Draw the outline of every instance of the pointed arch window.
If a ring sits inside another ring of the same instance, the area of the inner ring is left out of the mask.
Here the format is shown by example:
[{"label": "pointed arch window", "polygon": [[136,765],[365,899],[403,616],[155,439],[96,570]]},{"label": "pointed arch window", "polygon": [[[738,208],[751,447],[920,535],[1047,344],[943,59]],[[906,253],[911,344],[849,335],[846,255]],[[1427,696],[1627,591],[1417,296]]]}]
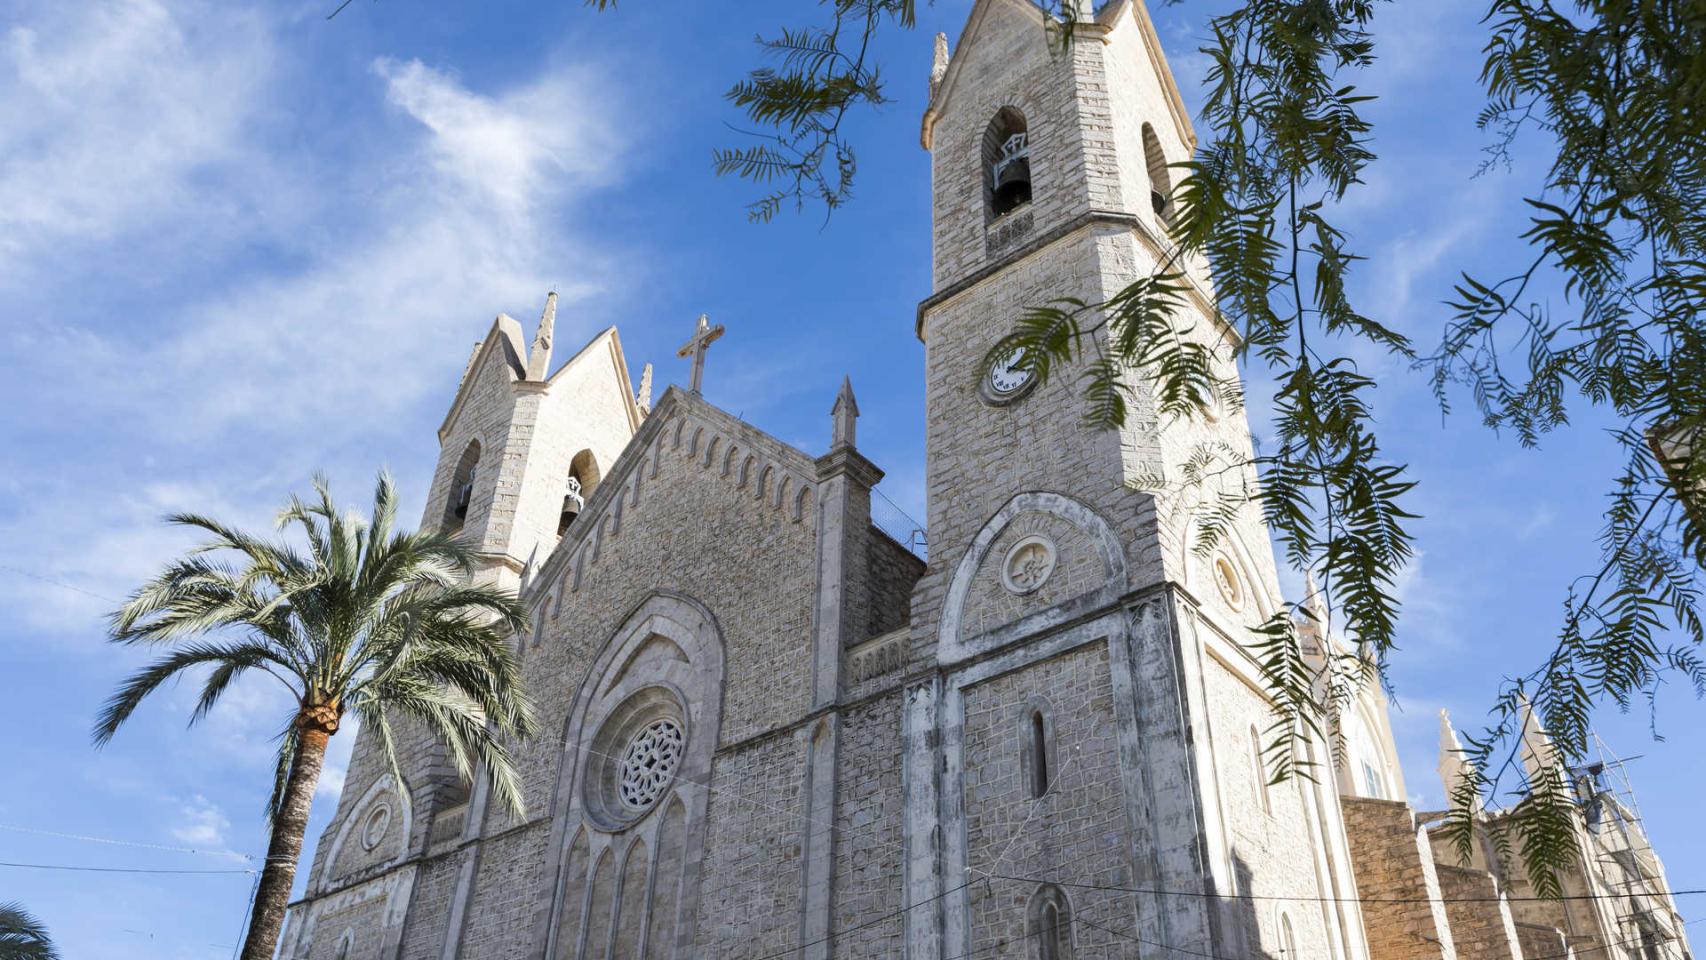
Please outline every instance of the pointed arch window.
[{"label": "pointed arch window", "polygon": [[1070,905],[1063,890],[1052,884],[1043,884],[1033,895],[1027,914],[1027,938],[1030,944],[1029,955],[1035,960],[1072,960],[1072,915]]},{"label": "pointed arch window", "polygon": [[986,204],[990,219],[1001,217],[1029,203],[1032,198],[1032,180],[1030,160],[1030,139],[1024,116],[1011,106],[999,110],[984,133],[981,152]]},{"label": "pointed arch window", "polygon": [[464,450],[453,473],[445,508],[444,525],[447,529],[458,529],[465,522],[471,506],[474,484],[481,455],[481,445],[477,439],[470,441]]},{"label": "pointed arch window", "polygon": [[1141,129],[1142,143],[1150,187],[1151,208],[1164,224],[1171,224],[1174,209],[1172,185],[1166,159],[1161,149],[1160,142],[1152,126],[1145,122]]},{"label": "pointed arch window", "polygon": [[1264,813],[1272,813],[1271,794],[1262,755],[1261,738],[1257,728],[1253,723],[1249,729],[1250,756],[1255,793]]},{"label": "pointed arch window", "polygon": [[1299,957],[1296,939],[1292,923],[1287,913],[1283,912],[1280,915],[1280,950],[1281,960],[1295,960]]},{"label": "pointed arch window", "polygon": [[1026,726],[1029,789],[1032,798],[1039,798],[1045,795],[1052,784],[1051,755],[1048,726],[1042,708],[1034,708],[1029,713]]}]

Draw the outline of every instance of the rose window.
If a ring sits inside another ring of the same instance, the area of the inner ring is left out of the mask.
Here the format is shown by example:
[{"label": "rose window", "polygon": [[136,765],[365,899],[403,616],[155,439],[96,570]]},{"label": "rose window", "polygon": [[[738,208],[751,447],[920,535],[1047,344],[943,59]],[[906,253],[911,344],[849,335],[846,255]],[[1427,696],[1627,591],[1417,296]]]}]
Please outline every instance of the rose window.
[{"label": "rose window", "polygon": [[659,799],[672,782],[683,751],[684,737],[682,727],[673,718],[663,718],[652,721],[637,732],[624,750],[618,766],[618,795],[623,805],[636,811],[646,810]]}]

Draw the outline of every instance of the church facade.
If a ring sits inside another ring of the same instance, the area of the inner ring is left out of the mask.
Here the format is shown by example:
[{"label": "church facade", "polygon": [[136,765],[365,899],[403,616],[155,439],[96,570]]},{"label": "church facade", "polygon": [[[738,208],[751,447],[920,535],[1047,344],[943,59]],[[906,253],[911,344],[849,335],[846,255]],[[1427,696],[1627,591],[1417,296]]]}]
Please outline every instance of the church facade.
[{"label": "church facade", "polygon": [[[1186,113],[1141,0],[1115,0],[1083,18],[1067,51],[1045,43],[1043,14],[1027,0],[978,0],[953,54],[939,37],[922,137],[932,163],[934,287],[916,313],[927,381],[928,564],[871,523],[871,494],[883,471],[860,453],[852,385],[825,391],[827,449],[804,452],[705,402],[698,390],[705,348],[721,329],[702,324],[687,347],[693,378],[651,402],[650,367],[636,390],[614,328],[554,366],[554,295],[529,343],[519,323],[501,315],[475,351],[445,419],[424,524],[461,532],[481,553],[481,578],[520,590],[534,624],[515,644],[543,732],[517,749],[528,810],[517,818],[458,777],[441,748],[419,731],[399,730],[400,784],[371,730],[361,730],[336,813],[317,846],[303,899],[293,904],[281,956],[317,960],[708,958],[1214,957],[1333,958],[1501,956],[1454,946],[1443,908],[1387,919],[1363,908],[1361,897],[1440,895],[1424,821],[1408,809],[1383,702],[1373,691],[1339,719],[1338,743],[1309,746],[1328,776],[1268,784],[1258,750],[1270,713],[1251,648],[1255,626],[1283,608],[1269,536],[1254,508],[1237,517],[1212,553],[1196,551],[1189,515],[1137,487],[1139,477],[1170,473],[1201,442],[1251,449],[1241,409],[1169,419],[1137,382],[1132,416],[1119,432],[1085,430],[1070,376],[1044,382],[980,360],[1026,305],[1063,296],[1102,301],[1168,257],[1169,171],[1196,147]],[[1195,335],[1229,347],[1234,333],[1217,325],[1207,270],[1186,263]]]}]

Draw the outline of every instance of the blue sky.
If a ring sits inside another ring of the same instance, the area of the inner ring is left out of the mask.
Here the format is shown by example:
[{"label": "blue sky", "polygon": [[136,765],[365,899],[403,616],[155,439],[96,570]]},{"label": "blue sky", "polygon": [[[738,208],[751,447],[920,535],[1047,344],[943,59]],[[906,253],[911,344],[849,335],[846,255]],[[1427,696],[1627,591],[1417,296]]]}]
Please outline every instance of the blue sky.
[{"label": "blue sky", "polygon": [[[942,0],[879,45],[894,102],[851,123],[861,153],[856,201],[825,225],[818,210],[757,227],[743,219],[750,186],[711,175],[709,149],[732,141],[723,90],[753,63],[752,35],[815,17],[815,4],[634,1],[600,14],[573,3],[360,0],[328,24],[329,3],[4,0],[0,8],[0,432],[0,751],[10,775],[0,797],[0,861],[195,869],[240,868],[265,845],[260,816],[282,701],[262,683],[237,689],[206,724],[186,733],[187,687],[158,696],[104,752],[89,748],[87,730],[102,697],[141,658],[102,643],[102,612],[186,541],[156,521],[166,511],[191,508],[258,526],[319,467],[355,502],[381,465],[395,471],[415,515],[437,452],[434,434],[471,345],[500,310],[532,323],[548,288],[562,291],[561,344],[619,323],[630,363],[657,362],[661,383],[686,378],[673,352],[701,311],[729,327],[708,361],[707,397],[809,451],[827,446],[829,405],[845,372],[860,395],[862,448],[889,472],[882,489],[911,514],[923,517],[922,352],[912,333],[914,304],[928,293],[928,163],[916,139],[934,31],[956,35],[970,3]],[[1395,718],[1413,797],[1424,808],[1442,804],[1432,772],[1438,708],[1473,730],[1504,676],[1524,669],[1549,646],[1567,581],[1592,567],[1603,492],[1618,462],[1593,416],[1532,452],[1481,428],[1473,415],[1443,416],[1421,375],[1383,356],[1356,353],[1381,383],[1378,411],[1386,449],[1415,469],[1420,556],[1405,574]],[[1455,272],[1517,262],[1521,204],[1540,157],[1532,145],[1513,170],[1474,179],[1482,138],[1475,128],[1479,2],[1389,5],[1380,16],[1383,62],[1368,78],[1380,160],[1341,214],[1363,263],[1354,289],[1364,310],[1431,344]],[[72,957],[210,958],[231,955],[250,881],[242,875],[145,876],[0,870],[0,900],[21,898],[47,921]],[[1706,773],[1693,739],[1706,710],[1677,689],[1663,700],[1656,743],[1643,716],[1605,715],[1602,732],[1631,765],[1648,824],[1677,886],[1706,886],[1706,842],[1694,824]],[[1156,6],[1158,26],[1189,103],[1200,101],[1202,20],[1217,3]],[[339,737],[311,838],[333,806],[350,737]],[[1251,383],[1258,437],[1263,383]]]}]

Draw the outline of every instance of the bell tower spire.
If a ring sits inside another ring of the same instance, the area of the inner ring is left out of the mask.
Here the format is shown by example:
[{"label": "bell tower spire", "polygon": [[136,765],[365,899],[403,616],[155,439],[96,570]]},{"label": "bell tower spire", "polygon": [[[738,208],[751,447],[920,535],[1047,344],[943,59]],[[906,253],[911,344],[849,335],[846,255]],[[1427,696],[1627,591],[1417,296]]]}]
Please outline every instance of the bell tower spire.
[{"label": "bell tower spire", "polygon": [[551,360],[557,302],[557,293],[552,291],[547,294],[545,306],[531,348],[527,365],[527,379],[533,381],[544,380],[549,372]]}]

